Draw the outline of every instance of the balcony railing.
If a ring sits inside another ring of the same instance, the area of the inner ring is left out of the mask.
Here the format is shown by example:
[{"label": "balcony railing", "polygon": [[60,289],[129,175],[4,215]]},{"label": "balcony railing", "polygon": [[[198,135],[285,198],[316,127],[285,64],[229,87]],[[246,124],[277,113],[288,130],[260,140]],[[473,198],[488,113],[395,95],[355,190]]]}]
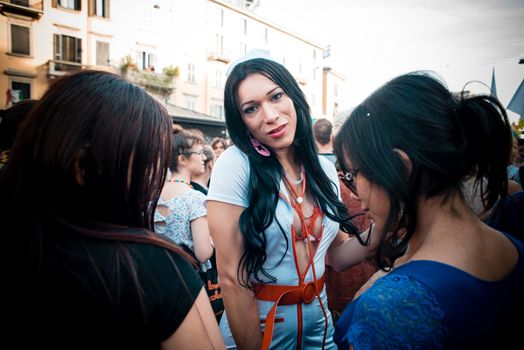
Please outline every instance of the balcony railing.
[{"label": "balcony railing", "polygon": [[174,91],[175,87],[175,78],[169,75],[152,72],[142,71],[128,71],[125,75],[128,80],[146,89],[147,91],[161,93],[159,94],[170,95]]},{"label": "balcony railing", "polygon": [[48,77],[52,78],[66,74],[70,72],[84,69],[87,67],[79,63],[67,61],[53,60],[48,60]]},{"label": "balcony railing", "polygon": [[0,0],[0,13],[4,14],[7,12],[25,16],[30,17],[33,19],[39,19],[43,12],[43,0]]},{"label": "balcony railing", "polygon": [[208,60],[213,61],[218,61],[227,64],[231,62],[231,53],[227,50],[220,49],[216,50],[210,51],[208,53]]}]

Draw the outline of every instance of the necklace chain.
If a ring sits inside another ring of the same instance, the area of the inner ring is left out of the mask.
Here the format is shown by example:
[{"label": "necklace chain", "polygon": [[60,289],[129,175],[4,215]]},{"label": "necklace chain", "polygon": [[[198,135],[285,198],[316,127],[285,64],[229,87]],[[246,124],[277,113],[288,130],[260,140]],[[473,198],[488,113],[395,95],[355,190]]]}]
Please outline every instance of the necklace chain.
[{"label": "necklace chain", "polygon": [[191,184],[183,180],[175,179],[173,179],[172,182],[178,183],[182,183],[188,186],[192,189],[193,187]]},{"label": "necklace chain", "polygon": [[297,185],[301,183],[304,179],[304,174],[305,172],[303,166],[301,167],[300,178],[298,179],[294,179],[290,178],[287,172],[285,172],[285,176],[288,181],[292,184]]}]

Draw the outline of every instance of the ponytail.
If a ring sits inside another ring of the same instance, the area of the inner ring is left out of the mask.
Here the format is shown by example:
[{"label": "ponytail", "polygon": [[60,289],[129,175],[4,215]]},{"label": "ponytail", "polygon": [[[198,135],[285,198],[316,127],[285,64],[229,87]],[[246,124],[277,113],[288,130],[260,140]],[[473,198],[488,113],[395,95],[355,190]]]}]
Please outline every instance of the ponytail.
[{"label": "ponytail", "polygon": [[[485,209],[491,208],[500,198],[502,203],[507,193],[507,178],[506,167],[509,160],[512,145],[511,128],[504,108],[495,96],[481,95],[459,99],[457,111],[459,122],[464,138],[464,158],[470,161],[468,172],[475,174],[476,181],[481,183],[482,199]],[[487,179],[487,186],[482,184]]]}]

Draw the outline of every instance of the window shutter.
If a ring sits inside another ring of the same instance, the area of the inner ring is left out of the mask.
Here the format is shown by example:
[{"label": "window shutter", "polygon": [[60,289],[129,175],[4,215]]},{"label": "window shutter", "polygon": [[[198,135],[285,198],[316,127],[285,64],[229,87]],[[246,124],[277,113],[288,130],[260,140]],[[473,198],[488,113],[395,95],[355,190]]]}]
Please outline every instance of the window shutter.
[{"label": "window shutter", "polygon": [[26,55],[30,55],[30,29],[27,27],[11,24],[11,52],[14,53]]},{"label": "window shutter", "polygon": [[144,65],[143,58],[143,52],[141,51],[137,51],[136,54],[136,59],[137,65],[139,69],[143,69]]},{"label": "window shutter", "polygon": [[96,65],[101,66],[108,66],[109,64],[109,43],[98,41],[96,43]]},{"label": "window shutter", "polygon": [[95,14],[95,1],[97,0],[89,0],[88,7],[88,15],[90,16],[94,16]]},{"label": "window shutter", "polygon": [[79,38],[75,38],[75,43],[76,53],[75,62],[77,63],[81,63],[82,61],[82,40]]},{"label": "window shutter", "polygon": [[62,59],[60,43],[61,39],[60,35],[56,34],[53,34],[53,39],[54,55],[54,59],[59,61]]}]

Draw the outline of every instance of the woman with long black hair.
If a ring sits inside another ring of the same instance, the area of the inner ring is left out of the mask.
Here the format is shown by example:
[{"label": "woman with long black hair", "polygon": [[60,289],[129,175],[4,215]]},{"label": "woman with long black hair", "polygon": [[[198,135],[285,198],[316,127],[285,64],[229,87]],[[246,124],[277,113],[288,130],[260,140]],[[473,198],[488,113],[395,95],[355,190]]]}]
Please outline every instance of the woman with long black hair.
[{"label": "woman with long black hair", "polygon": [[369,247],[361,245],[357,239],[349,239],[339,228],[347,232],[355,232],[346,208],[339,198],[339,183],[334,165],[317,155],[312,130],[312,122],[309,107],[303,94],[294,78],[284,66],[266,58],[252,58],[237,64],[232,70],[225,87],[225,106],[227,127],[234,145],[226,150],[219,158],[213,171],[208,196],[208,221],[217,252],[217,262],[227,317],[221,319],[221,329],[228,346],[243,349],[296,349],[333,349],[333,326],[327,303],[323,277],[326,259],[337,269],[342,269],[362,260]]}]

